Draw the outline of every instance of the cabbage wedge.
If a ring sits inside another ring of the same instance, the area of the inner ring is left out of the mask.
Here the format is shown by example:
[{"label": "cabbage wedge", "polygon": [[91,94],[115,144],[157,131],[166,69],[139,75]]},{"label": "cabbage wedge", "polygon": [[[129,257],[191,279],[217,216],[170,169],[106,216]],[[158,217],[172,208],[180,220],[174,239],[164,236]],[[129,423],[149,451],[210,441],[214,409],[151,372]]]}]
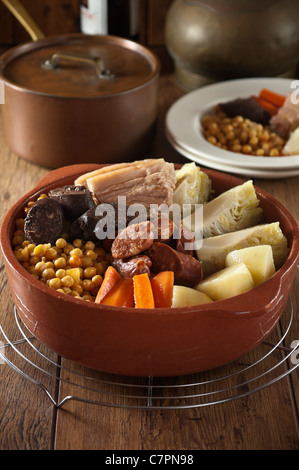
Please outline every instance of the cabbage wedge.
[{"label": "cabbage wedge", "polygon": [[[203,238],[207,238],[216,236],[254,226],[262,222],[263,213],[262,209],[259,205],[259,200],[257,197],[252,181],[251,180],[232,188],[219,195],[219,196],[203,205],[203,221],[202,234]],[[201,219],[197,218],[195,213],[201,209],[197,208],[192,216],[183,220],[185,228],[194,233],[198,233],[199,229],[196,225],[196,221]]]},{"label": "cabbage wedge", "polygon": [[283,265],[287,258],[289,251],[287,240],[280,227],[279,222],[274,222],[267,224],[262,224],[233,232],[204,239],[200,248],[196,252],[197,257],[202,264],[204,277],[208,276],[211,274],[224,268],[226,263],[226,258],[229,253],[235,250],[251,246],[268,245],[272,247],[275,268],[278,269]]},{"label": "cabbage wedge", "polygon": [[182,169],[176,170],[176,186],[174,192],[173,199],[174,203],[179,204],[182,209],[184,204],[188,204],[192,205],[197,204],[204,204],[209,200],[212,189],[212,182],[208,175],[202,171],[200,169],[194,162],[182,165]]}]

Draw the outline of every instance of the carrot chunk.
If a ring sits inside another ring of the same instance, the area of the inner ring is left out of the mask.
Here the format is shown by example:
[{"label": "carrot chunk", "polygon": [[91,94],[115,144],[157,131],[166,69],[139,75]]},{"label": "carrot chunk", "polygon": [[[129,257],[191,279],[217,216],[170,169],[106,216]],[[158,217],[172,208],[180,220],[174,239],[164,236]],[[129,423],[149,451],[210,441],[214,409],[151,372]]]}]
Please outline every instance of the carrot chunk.
[{"label": "carrot chunk", "polygon": [[279,108],[275,105],[261,98],[256,96],[252,96],[251,98],[255,100],[262,108],[270,114],[270,116],[275,116],[273,115],[277,114]]},{"label": "carrot chunk", "polygon": [[281,107],[284,103],[286,98],[287,97],[272,91],[268,89],[262,89],[260,92],[259,97],[263,100],[270,102],[273,105],[277,107]]},{"label": "carrot chunk", "polygon": [[167,308],[171,307],[172,303],[173,292],[174,280],[174,273],[171,271],[164,271],[155,275],[151,282],[155,305],[155,307],[160,308]]},{"label": "carrot chunk", "polygon": [[106,271],[104,278],[95,300],[96,303],[101,303],[102,301],[116,284],[120,281],[121,277],[114,267],[110,266],[109,266]]},{"label": "carrot chunk", "polygon": [[122,278],[117,282],[103,299],[100,303],[103,305],[108,305],[120,307],[134,307],[134,299],[133,278]]},{"label": "carrot chunk", "polygon": [[144,272],[144,274],[135,275],[133,278],[134,291],[135,307],[138,308],[155,308],[154,298],[153,294],[150,280],[148,274]]}]

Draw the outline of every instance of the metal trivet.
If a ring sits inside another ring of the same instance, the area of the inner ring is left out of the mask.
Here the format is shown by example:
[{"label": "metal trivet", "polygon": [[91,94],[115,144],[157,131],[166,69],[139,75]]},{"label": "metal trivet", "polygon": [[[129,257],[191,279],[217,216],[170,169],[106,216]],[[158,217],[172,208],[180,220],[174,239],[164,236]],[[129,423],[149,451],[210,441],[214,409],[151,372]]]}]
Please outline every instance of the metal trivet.
[{"label": "metal trivet", "polygon": [[[0,343],[0,363],[8,365],[23,377],[44,391],[55,407],[61,408],[71,400],[97,405],[110,407],[144,409],[178,409],[195,408],[219,404],[244,397],[268,387],[289,375],[299,366],[298,355],[298,341],[289,337],[294,313],[292,298],[290,297],[276,330],[269,338],[251,352],[231,364],[213,370],[185,376],[161,378],[149,377],[143,378],[112,375],[88,369],[59,357],[30,335],[14,306],[15,330],[8,337],[0,322],[0,331],[3,337]],[[6,280],[0,290],[0,296],[7,285]],[[273,334],[277,338],[273,342],[269,341]]]}]

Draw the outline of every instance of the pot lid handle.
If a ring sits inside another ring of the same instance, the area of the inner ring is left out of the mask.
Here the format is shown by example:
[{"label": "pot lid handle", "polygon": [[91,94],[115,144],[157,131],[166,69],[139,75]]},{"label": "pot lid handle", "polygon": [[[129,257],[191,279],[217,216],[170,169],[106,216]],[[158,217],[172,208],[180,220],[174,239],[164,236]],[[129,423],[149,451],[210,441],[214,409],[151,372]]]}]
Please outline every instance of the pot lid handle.
[{"label": "pot lid handle", "polygon": [[40,29],[35,23],[26,10],[18,0],[2,0],[2,2],[10,11],[19,22],[27,31],[30,35],[33,41],[40,39],[44,39],[44,35]]},{"label": "pot lid handle", "polygon": [[71,52],[58,51],[52,55],[50,59],[46,60],[43,64],[43,68],[48,69],[46,70],[51,70],[55,69],[58,65],[61,59],[79,62],[94,65],[98,78],[108,80],[112,80],[115,76],[110,70],[106,70],[102,59],[97,57],[92,57],[82,54]]}]

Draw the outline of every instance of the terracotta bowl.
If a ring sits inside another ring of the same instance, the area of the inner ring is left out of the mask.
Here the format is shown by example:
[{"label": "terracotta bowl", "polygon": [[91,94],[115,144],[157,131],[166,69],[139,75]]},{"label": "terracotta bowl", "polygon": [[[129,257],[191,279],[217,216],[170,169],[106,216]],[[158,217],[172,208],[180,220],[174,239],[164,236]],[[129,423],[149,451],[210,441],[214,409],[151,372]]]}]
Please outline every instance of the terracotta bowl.
[{"label": "terracotta bowl", "polygon": [[[229,299],[199,306],[171,309],[137,310],[130,308],[117,308],[98,305],[58,293],[33,278],[16,260],[11,245],[15,220],[22,215],[23,207],[36,196],[53,188],[72,183],[77,176],[98,167],[98,165],[76,165],[52,171],[31,191],[20,199],[9,211],[5,217],[1,229],[1,244],[8,280],[17,310],[25,325],[36,338],[60,355],[88,367],[106,372],[133,376],[166,376],[188,374],[217,367],[237,359],[257,346],[271,333],[284,310],[294,278],[298,260],[299,234],[298,225],[287,209],[278,201],[261,189],[255,188],[267,222],[279,221],[282,229],[289,242],[290,252],[285,264],[268,281],[248,292]],[[244,181],[230,175],[210,170],[205,170],[212,179],[215,190],[220,193]]]}]

